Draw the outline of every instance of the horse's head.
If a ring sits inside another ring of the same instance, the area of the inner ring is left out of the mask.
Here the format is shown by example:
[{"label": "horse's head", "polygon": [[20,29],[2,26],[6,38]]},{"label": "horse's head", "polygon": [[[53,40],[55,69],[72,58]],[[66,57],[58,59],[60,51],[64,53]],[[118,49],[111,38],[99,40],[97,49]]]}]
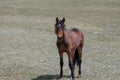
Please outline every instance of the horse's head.
[{"label": "horse's head", "polygon": [[55,28],[55,32],[58,38],[64,37],[63,36],[64,33],[63,32],[65,28],[65,23],[64,25],[65,21],[65,20],[64,16],[62,20],[57,19],[59,18],[57,16],[56,21]]}]

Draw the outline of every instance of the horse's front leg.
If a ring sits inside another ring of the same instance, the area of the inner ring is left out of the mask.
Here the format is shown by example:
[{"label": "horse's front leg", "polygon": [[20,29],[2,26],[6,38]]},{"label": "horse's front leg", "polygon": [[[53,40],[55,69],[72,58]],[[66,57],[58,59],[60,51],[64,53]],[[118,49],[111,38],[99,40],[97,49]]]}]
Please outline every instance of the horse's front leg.
[{"label": "horse's front leg", "polygon": [[60,52],[59,50],[60,62],[60,74],[59,78],[62,78],[63,76],[63,63],[64,65],[63,60],[63,52]]},{"label": "horse's front leg", "polygon": [[69,51],[68,53],[69,63],[69,67],[71,71],[72,80],[75,80],[74,71],[75,65],[74,60],[73,56],[74,57],[72,52]]},{"label": "horse's front leg", "polygon": [[74,80],[75,76],[74,75],[74,69],[75,65],[74,67],[73,62],[72,60],[69,60],[69,66],[71,70],[71,72],[72,80]]}]

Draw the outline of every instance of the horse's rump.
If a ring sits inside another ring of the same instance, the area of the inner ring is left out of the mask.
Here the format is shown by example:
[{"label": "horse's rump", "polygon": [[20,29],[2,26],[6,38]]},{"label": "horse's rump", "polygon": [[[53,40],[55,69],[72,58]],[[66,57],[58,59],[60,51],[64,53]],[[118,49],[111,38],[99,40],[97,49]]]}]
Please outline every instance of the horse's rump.
[{"label": "horse's rump", "polygon": [[71,31],[78,32],[82,32],[78,29],[76,28],[72,28],[74,29],[71,29]]}]

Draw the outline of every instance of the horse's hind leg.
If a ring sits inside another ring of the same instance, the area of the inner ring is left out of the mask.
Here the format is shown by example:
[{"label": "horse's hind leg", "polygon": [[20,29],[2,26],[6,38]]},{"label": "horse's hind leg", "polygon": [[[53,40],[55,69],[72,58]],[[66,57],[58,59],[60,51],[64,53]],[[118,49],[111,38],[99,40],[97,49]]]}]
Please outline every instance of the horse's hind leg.
[{"label": "horse's hind leg", "polygon": [[79,57],[78,62],[79,69],[78,74],[79,78],[81,75],[81,69],[82,57],[82,47],[79,47],[78,50]]}]

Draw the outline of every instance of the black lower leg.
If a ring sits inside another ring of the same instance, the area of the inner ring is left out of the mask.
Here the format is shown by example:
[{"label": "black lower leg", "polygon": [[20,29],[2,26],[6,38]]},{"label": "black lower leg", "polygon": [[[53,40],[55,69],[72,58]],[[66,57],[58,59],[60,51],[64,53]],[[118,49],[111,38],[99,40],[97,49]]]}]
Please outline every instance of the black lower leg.
[{"label": "black lower leg", "polygon": [[74,78],[74,70],[75,66],[72,61],[69,60],[69,66],[71,70],[71,75],[73,80],[74,80],[75,76]]},{"label": "black lower leg", "polygon": [[60,77],[64,76],[63,75],[63,58],[60,58]]},{"label": "black lower leg", "polygon": [[82,61],[79,61],[79,69],[78,74],[80,77],[81,73],[81,65]]}]

